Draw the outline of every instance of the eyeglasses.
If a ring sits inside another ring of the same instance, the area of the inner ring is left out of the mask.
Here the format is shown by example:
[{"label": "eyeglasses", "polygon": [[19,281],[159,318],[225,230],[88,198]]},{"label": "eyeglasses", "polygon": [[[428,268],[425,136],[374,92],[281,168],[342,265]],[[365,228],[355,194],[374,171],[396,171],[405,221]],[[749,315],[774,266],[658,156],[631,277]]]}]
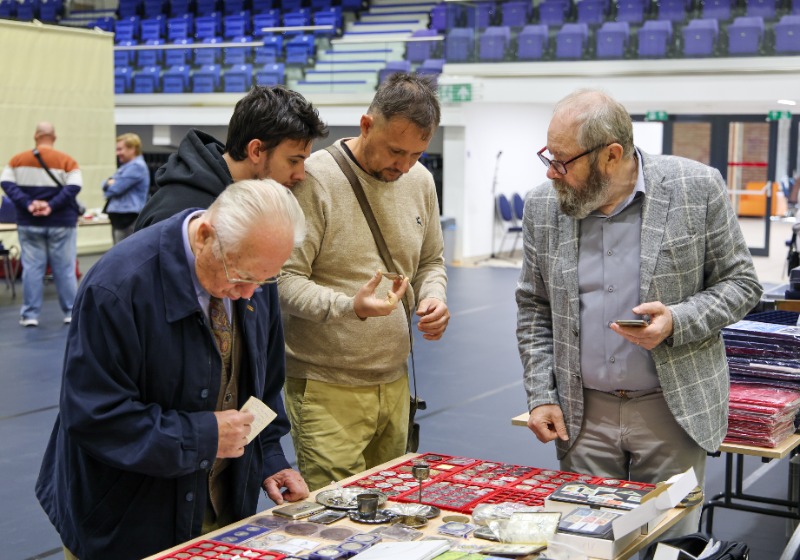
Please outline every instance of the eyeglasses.
[{"label": "eyeglasses", "polygon": [[225,251],[220,237],[215,228],[212,227],[215,232],[220,251],[220,256],[227,282],[231,284],[251,284],[259,286],[278,283],[279,276],[275,276],[262,281],[235,278],[231,278],[228,271],[224,255]]},{"label": "eyeglasses", "polygon": [[565,175],[567,172],[566,166],[580,158],[585,156],[599,149],[609,146],[611,144],[601,145],[586,151],[566,161],[552,160],[543,155],[543,153],[547,148],[545,145],[537,154],[541,162],[548,168],[553,167],[555,171],[561,175]]}]

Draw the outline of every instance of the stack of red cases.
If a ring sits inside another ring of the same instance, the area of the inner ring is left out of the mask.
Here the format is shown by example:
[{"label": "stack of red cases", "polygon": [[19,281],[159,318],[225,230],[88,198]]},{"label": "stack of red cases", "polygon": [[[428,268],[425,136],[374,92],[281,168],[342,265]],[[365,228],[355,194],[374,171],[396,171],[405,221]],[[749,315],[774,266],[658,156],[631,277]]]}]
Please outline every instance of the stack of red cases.
[{"label": "stack of red cases", "polygon": [[286,557],[283,553],[264,551],[250,548],[240,545],[233,545],[221,543],[209,540],[204,540],[187,546],[180,550],[160,557],[156,560],[222,560],[236,558],[246,558],[249,560],[280,560]]}]

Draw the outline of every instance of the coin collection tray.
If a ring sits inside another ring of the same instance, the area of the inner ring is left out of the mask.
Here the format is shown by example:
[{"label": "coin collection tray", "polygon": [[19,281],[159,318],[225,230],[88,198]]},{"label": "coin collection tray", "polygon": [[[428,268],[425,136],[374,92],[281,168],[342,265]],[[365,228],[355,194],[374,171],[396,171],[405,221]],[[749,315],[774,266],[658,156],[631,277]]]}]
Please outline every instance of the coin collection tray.
[{"label": "coin collection tray", "polygon": [[270,552],[251,548],[238,544],[234,545],[217,542],[210,540],[203,540],[182,548],[178,551],[158,557],[158,560],[268,560],[280,560],[285,558],[285,555],[277,552]]},{"label": "coin collection tray", "polygon": [[350,485],[378,488],[394,501],[404,503],[416,503],[419,497],[418,484],[411,475],[412,464],[425,461],[430,467],[430,476],[422,485],[422,503],[448,510],[470,514],[479,503],[513,502],[533,506],[543,506],[545,498],[564,483],[573,481],[641,489],[653,489],[655,485],[593,476],[575,473],[487,461],[470,458],[428,453],[385,470],[365,476]]}]

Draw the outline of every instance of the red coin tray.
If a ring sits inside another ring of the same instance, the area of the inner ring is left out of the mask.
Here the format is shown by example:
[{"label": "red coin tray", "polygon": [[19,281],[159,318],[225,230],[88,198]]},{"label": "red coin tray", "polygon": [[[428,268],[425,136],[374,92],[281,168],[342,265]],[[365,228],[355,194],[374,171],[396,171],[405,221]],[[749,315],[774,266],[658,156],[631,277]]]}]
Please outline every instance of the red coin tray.
[{"label": "red coin tray", "polygon": [[187,546],[175,552],[158,557],[158,560],[231,560],[235,559],[242,560],[280,560],[285,558],[285,555],[281,553],[264,551],[250,548],[240,545],[235,545],[225,544],[209,540],[203,540]]}]

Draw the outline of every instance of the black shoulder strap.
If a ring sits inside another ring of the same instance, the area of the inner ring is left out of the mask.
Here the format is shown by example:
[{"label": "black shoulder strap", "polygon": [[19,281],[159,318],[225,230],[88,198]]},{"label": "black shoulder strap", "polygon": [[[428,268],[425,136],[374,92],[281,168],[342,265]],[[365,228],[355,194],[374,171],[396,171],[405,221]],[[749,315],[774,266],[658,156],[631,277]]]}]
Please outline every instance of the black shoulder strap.
[{"label": "black shoulder strap", "polygon": [[57,186],[62,187],[64,186],[55,176],[46,164],[43,159],[38,149],[34,148],[32,152],[38,161],[40,165],[46,172],[51,179],[55,182]]}]

